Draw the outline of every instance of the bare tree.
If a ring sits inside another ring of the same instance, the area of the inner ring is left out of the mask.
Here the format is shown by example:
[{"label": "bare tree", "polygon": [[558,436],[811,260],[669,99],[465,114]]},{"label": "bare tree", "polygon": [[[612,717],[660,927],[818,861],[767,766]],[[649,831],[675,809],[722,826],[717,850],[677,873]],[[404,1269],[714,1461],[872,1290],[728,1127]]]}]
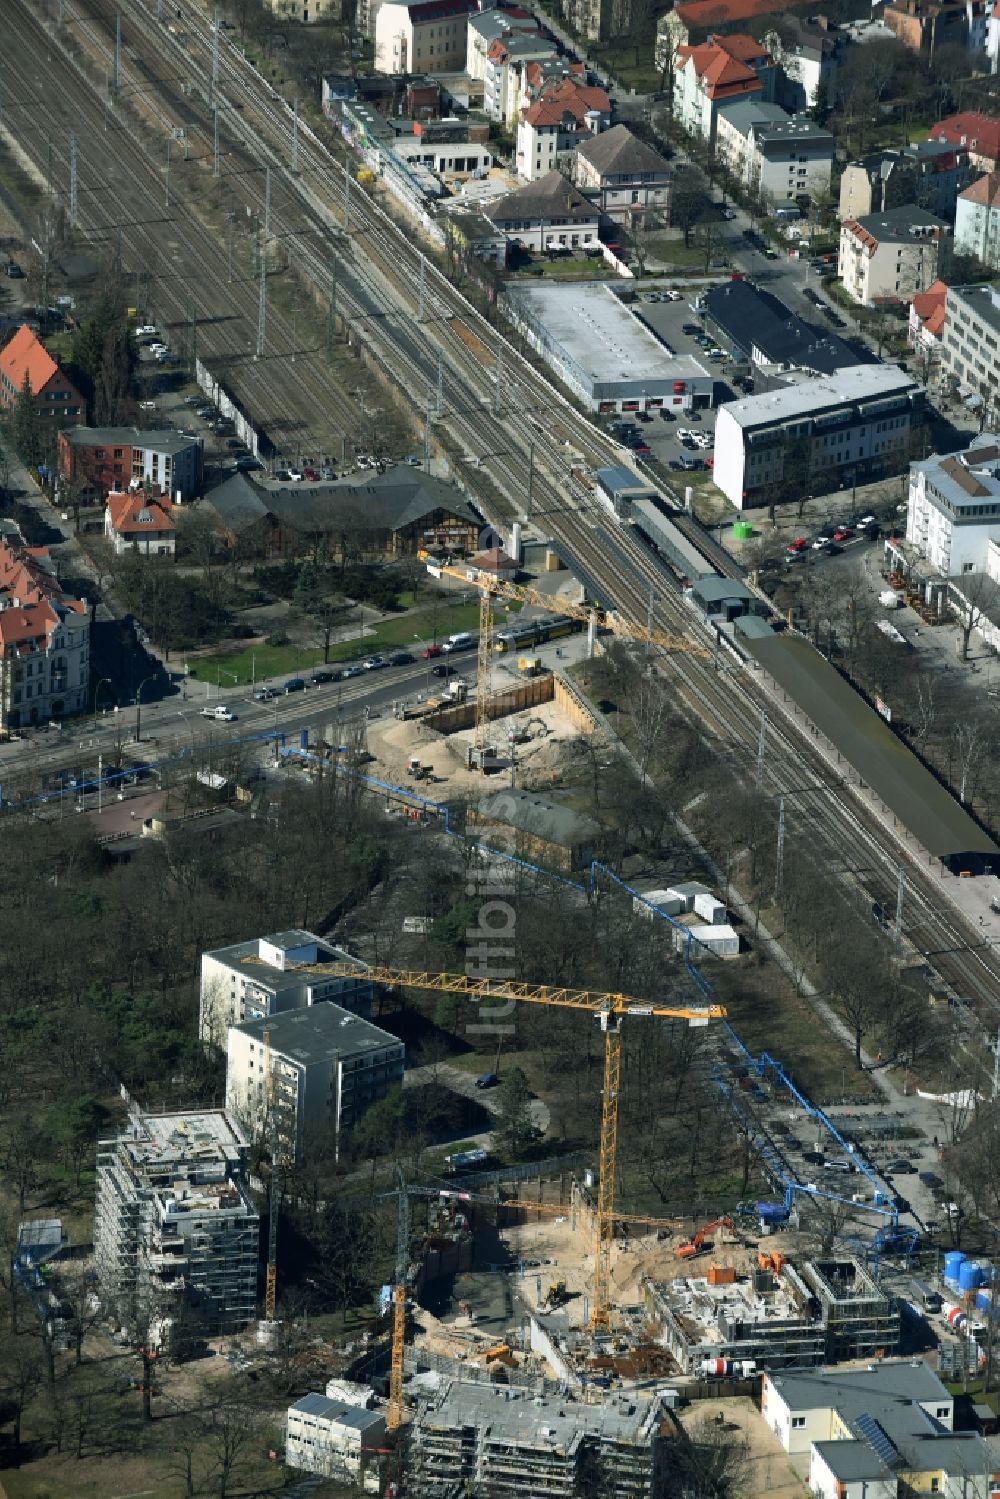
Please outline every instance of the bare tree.
[{"label": "bare tree", "polygon": [[959,622],[961,635],[960,658],[963,662],[968,660],[970,640],[972,634],[1000,601],[1000,590],[990,576],[984,573],[973,573],[965,577],[951,590],[950,598]]}]

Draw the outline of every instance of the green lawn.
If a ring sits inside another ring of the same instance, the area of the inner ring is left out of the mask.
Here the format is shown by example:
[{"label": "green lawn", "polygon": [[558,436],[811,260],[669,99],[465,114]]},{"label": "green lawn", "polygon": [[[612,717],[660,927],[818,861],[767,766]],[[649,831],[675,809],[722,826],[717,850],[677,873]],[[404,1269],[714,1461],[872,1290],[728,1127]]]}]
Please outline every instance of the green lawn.
[{"label": "green lawn", "polygon": [[[330,646],[330,662],[345,662],[365,657],[383,648],[410,648],[435,637],[439,640],[459,631],[478,629],[480,607],[474,602],[428,608],[383,620],[374,632]],[[213,681],[221,671],[221,685],[235,685],[230,678],[238,675],[240,683],[312,670],[324,664],[322,647],[297,645],[271,646],[265,644],[215,653],[197,658],[191,664],[191,675],[200,680]]]},{"label": "green lawn", "polygon": [[611,273],[610,267],[601,259],[583,259],[569,258],[549,262],[545,260],[536,260],[533,264],[533,269],[542,271],[543,277],[538,277],[525,272],[516,272],[509,279],[516,281],[550,279],[570,281],[596,279],[606,279]]},{"label": "green lawn", "polygon": [[693,244],[688,246],[684,244],[683,238],[675,239],[662,236],[650,238],[647,250],[647,258],[663,261],[677,266],[694,268],[704,272],[704,250],[699,246]]}]

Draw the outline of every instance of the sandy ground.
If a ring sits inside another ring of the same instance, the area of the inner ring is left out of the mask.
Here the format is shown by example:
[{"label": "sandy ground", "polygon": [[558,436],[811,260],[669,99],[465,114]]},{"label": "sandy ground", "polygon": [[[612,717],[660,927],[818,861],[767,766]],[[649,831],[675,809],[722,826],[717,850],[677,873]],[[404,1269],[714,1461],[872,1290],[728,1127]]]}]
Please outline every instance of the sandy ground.
[{"label": "sandy ground", "polygon": [[[379,770],[393,784],[408,785],[407,768],[410,757],[417,757],[424,766],[433,767],[433,781],[414,782],[415,788],[433,797],[437,786],[449,799],[457,795],[482,796],[484,784],[481,774],[466,769],[467,750],[473,739],[472,729],[445,736],[420,722],[389,719],[370,724],[367,733],[368,749],[378,762]],[[505,753],[508,732],[526,733],[528,741],[515,747],[517,785],[538,787],[549,784],[559,769],[562,743],[578,737],[578,731],[553,703],[539,705],[498,721],[494,727],[498,753]],[[510,775],[504,769],[490,777],[487,786],[506,784]]]},{"label": "sandy ground", "polygon": [[[728,1397],[722,1399],[698,1402],[682,1412],[680,1418],[686,1430],[692,1435],[702,1427],[711,1433],[719,1433],[726,1438],[745,1443],[747,1475],[741,1491],[749,1495],[770,1495],[777,1499],[799,1499],[809,1492],[807,1486],[795,1472],[788,1456],[762,1418],[758,1406],[748,1397]],[[724,1422],[717,1423],[720,1413]]]}]

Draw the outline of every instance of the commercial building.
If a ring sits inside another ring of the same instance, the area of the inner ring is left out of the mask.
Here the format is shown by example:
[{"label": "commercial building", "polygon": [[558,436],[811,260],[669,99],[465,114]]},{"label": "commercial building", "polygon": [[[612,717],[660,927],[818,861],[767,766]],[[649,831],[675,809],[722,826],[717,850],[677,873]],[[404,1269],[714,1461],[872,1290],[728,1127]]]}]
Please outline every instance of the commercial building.
[{"label": "commercial building", "polygon": [[226,1334],[241,1331],[256,1315],[259,1221],[246,1184],[248,1142],[239,1127],[222,1109],[153,1115],[132,1112],[127,1129],[98,1143],[94,1245],[94,1266],[102,1305],[115,1316],[116,1323],[143,1337],[150,1323],[193,1316],[205,1332]]},{"label": "commercial building", "polygon": [[309,1393],[298,1400],[287,1410],[285,1463],[288,1467],[361,1485],[369,1468],[373,1469],[377,1478],[377,1450],[385,1445],[385,1416],[379,1412],[335,1401],[317,1393]]},{"label": "commercial building", "polygon": [[914,380],[894,366],[860,364],[841,368],[833,374],[720,406],[716,424],[713,476],[716,484],[739,510],[767,503],[784,477],[788,453],[798,453],[803,481],[815,495],[878,476],[901,472],[908,461],[912,428],[923,418],[923,394]]},{"label": "commercial building", "polygon": [[292,487],[257,483],[247,474],[236,474],[208,493],[204,503],[225,538],[238,538],[247,552],[271,558],[298,553],[301,546],[322,544],[332,557],[348,552],[370,559],[408,555],[427,545],[439,545],[454,553],[469,552],[476,547],[482,522],[459,491],[450,483],[409,466],[397,466],[359,481],[355,476],[340,482],[297,484]]},{"label": "commercial building", "polygon": [[840,185],[839,214],[841,219],[857,218],[912,203],[946,220],[953,219],[959,192],[968,184],[972,172],[967,151],[946,141],[925,140],[897,149],[883,148],[845,166]]},{"label": "commercial building", "polygon": [[954,1400],[933,1370],[921,1359],[883,1360],[859,1369],[798,1369],[764,1376],[761,1403],[762,1417],[791,1456],[809,1457],[808,1490],[820,1499],[891,1499],[916,1493],[939,1494],[951,1499],[990,1499],[1000,1482],[1000,1460],[991,1445],[975,1432],[954,1432]]},{"label": "commercial building", "polygon": [[975,438],[964,452],[943,456],[938,454],[911,464],[907,508],[906,541],[946,578],[988,571],[990,543],[1000,543],[1000,435],[986,431]]},{"label": "commercial building", "polygon": [[603,217],[622,224],[632,224],[648,215],[669,217],[673,169],[657,151],[638,139],[623,125],[617,125],[586,140],[576,148],[576,184],[585,195],[593,195]]},{"label": "commercial building", "polygon": [[599,246],[599,213],[559,171],[549,170],[540,179],[530,181],[527,185],[491,204],[485,205],[483,211],[496,230],[506,236],[507,241],[525,251],[537,253],[553,248],[582,250]]},{"label": "commercial building", "polygon": [[776,66],[768,50],[749,35],[738,33],[691,46],[679,45],[675,59],[671,105],[674,117],[686,132],[714,145],[718,111],[726,104],[750,97],[760,102],[774,102]]},{"label": "commercial building", "polygon": [[596,1470],[609,1475],[615,1499],[643,1499],[657,1491],[665,1470],[665,1445],[660,1433],[663,1408],[661,1398],[632,1393],[591,1405],[511,1387],[455,1381],[449,1381],[433,1401],[419,1410],[411,1426],[409,1455],[411,1478],[422,1499],[448,1499],[472,1485],[498,1499],[545,1495],[552,1499],[574,1499],[585,1490],[586,1475]]},{"label": "commercial building", "polygon": [[836,370],[859,363],[859,353],[838,336],[807,324],[771,293],[744,277],[710,288],[701,299],[701,309],[707,324],[717,330],[723,345],[739,352],[751,365],[768,372],[800,370],[819,374],[833,374]]},{"label": "commercial building", "polygon": [[1000,391],[1000,291],[988,284],[982,285],[952,286],[948,288],[941,352],[941,370],[951,377],[961,395],[975,397],[985,404],[986,422],[996,421]]},{"label": "commercial building", "polygon": [[[372,991],[365,964],[304,929],[293,929],[202,953],[198,1036],[203,1041],[225,1047],[229,1026],[251,1020],[263,1019],[335,999],[343,1007],[362,1016],[370,1015]],[[357,978],[338,976],[329,970],[351,964],[357,971]]]},{"label": "commercial building", "polygon": [[85,401],[81,393],[48,352],[38,337],[26,324],[22,324],[0,352],[0,408],[10,413],[27,385],[44,429],[53,430],[85,422],[87,414]]},{"label": "commercial building", "polygon": [[603,829],[596,820],[534,792],[507,790],[482,798],[467,814],[467,824],[477,838],[487,844],[493,843],[505,848],[512,846],[532,860],[563,871],[588,867],[594,858],[600,857],[603,846]]},{"label": "commercial building", "polygon": [[610,288],[599,283],[556,286],[511,286],[507,292],[511,316],[532,345],[591,411],[606,413],[666,407],[679,411],[712,405],[713,374],[693,356],[675,353],[641,322]]},{"label": "commercial building", "polygon": [[298,1160],[308,1140],[333,1135],[335,1145],[342,1130],[353,1125],[367,1107],[403,1081],[405,1047],[396,1037],[331,1001],[229,1026],[227,1050],[226,1106],[252,1136],[261,1137],[269,1129],[267,1055],[269,1046],[279,1146],[283,1158]]},{"label": "commercial building", "polygon": [[908,301],[915,293],[923,291],[936,279],[941,239],[951,233],[949,224],[932,214],[911,204],[841,223],[838,263],[838,274],[848,294],[858,303],[867,306]]},{"label": "commercial building", "polygon": [[967,152],[972,165],[986,172],[993,171],[1000,167],[1000,118],[973,111],[966,111],[940,121],[929,131],[929,139],[946,142],[953,146],[962,148]]},{"label": "commercial building", "polygon": [[132,551],[147,556],[174,557],[176,548],[176,523],[173,505],[168,497],[151,494],[140,487],[124,493],[112,492],[108,494],[105,510],[105,536],[117,556]]},{"label": "commercial building", "polygon": [[956,205],[955,226],[955,254],[972,256],[992,269],[1000,268],[1000,172],[991,172],[982,177],[959,194]]},{"label": "commercial building", "polygon": [[203,447],[201,438],[171,430],[140,431],[134,428],[94,428],[81,426],[59,434],[58,447],[60,476],[64,483],[77,486],[81,492],[104,498],[110,491],[125,491],[133,484],[152,487],[177,501],[185,502],[201,494]]},{"label": "commercial building", "polygon": [[375,16],[374,31],[375,50],[374,65],[376,71],[387,74],[460,72],[466,66],[468,17],[479,10],[478,0],[396,0],[385,0]]},{"label": "commercial building", "polygon": [[45,547],[28,548],[6,540],[0,542],[0,730],[14,730],[55,719],[87,709],[90,674],[90,607],[86,599],[71,597],[60,587]]}]

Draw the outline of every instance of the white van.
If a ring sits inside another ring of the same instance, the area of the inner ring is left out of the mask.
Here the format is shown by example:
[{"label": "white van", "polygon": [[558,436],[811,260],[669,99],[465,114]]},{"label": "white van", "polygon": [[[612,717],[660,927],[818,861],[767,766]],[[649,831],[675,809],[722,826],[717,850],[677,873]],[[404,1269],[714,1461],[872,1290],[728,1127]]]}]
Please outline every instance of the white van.
[{"label": "white van", "polygon": [[475,643],[473,635],[469,632],[460,632],[450,636],[442,645],[442,652],[449,652],[459,651],[471,648]]},{"label": "white van", "polygon": [[227,705],[220,704],[213,707],[207,706],[201,709],[201,716],[217,721],[228,722],[232,722],[236,721],[236,716]]}]

